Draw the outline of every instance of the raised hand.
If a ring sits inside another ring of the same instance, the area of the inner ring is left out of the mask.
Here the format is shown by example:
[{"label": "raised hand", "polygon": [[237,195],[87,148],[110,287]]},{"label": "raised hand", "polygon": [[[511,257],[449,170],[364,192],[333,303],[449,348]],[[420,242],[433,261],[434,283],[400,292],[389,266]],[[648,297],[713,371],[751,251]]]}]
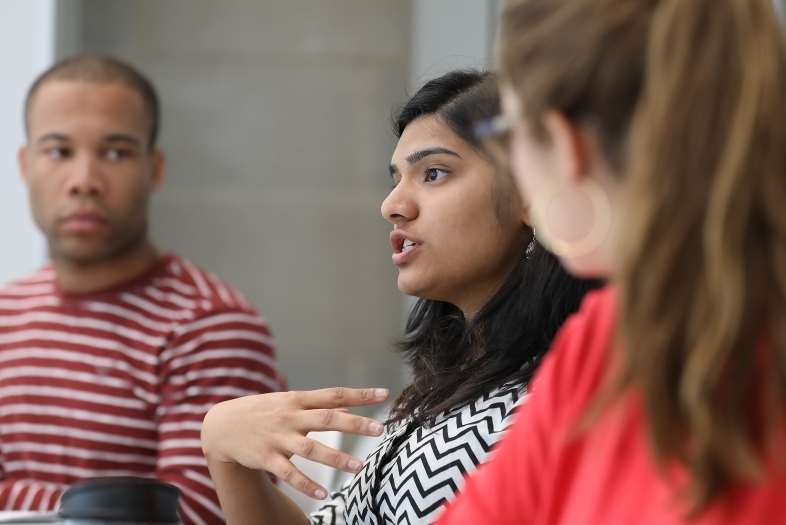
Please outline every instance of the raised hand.
[{"label": "raised hand", "polygon": [[209,460],[241,465],[250,469],[267,471],[307,495],[319,499],[327,497],[326,489],[315,483],[296,468],[289,459],[295,455],[352,473],[358,472],[362,466],[361,460],[308,438],[308,432],[332,430],[362,435],[379,436],[383,430],[382,424],[372,419],[351,414],[343,407],[366,406],[381,403],[387,399],[389,392],[385,389],[354,389],[339,387],[312,391],[298,391],[247,396],[217,404],[208,412],[204,420],[201,435],[203,451]]}]

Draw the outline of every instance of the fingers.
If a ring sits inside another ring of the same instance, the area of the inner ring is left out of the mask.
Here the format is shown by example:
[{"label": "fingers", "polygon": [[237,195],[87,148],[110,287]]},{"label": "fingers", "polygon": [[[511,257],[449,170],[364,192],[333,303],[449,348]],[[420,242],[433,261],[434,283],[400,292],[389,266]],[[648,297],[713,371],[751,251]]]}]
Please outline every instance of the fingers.
[{"label": "fingers", "polygon": [[327,491],[319,485],[299,471],[292,462],[282,456],[277,456],[275,463],[268,471],[275,475],[280,479],[290,485],[297,490],[310,497],[321,500],[327,498]]},{"label": "fingers", "polygon": [[360,471],[362,467],[362,462],[357,458],[338,450],[329,447],[315,440],[304,437],[295,444],[294,453],[303,458],[351,473],[356,473]]},{"label": "fingers", "polygon": [[[362,469],[362,461],[346,453],[333,449],[305,436],[290,447],[290,451],[306,459],[351,473],[356,473]],[[307,496],[317,499],[326,499],[327,491],[322,487],[306,476],[289,460],[279,455],[275,459],[268,470],[279,478]]]},{"label": "fingers", "polygon": [[384,401],[388,398],[389,392],[387,389],[354,389],[342,387],[331,388],[304,392],[293,392],[296,396],[296,400],[304,409],[337,408],[355,406],[365,406],[377,404]]},{"label": "fingers", "polygon": [[377,436],[381,435],[384,429],[382,424],[373,419],[351,414],[337,409],[318,409],[306,411],[300,414],[301,428],[306,428],[310,431],[338,431],[344,433],[373,436]]}]

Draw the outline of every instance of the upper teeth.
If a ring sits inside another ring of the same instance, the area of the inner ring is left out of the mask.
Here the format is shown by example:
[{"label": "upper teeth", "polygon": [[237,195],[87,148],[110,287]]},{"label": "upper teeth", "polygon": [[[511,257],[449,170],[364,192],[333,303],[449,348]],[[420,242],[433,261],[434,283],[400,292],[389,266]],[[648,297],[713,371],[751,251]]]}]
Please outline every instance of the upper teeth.
[{"label": "upper teeth", "polygon": [[403,244],[402,251],[402,252],[407,250],[413,247],[415,244],[414,242],[409,240],[405,240]]}]

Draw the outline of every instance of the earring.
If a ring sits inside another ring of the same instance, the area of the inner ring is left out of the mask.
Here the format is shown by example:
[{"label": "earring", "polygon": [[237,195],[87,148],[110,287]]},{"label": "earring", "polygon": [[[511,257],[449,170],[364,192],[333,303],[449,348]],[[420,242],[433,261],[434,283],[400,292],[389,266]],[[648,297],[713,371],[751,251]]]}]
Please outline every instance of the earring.
[{"label": "earring", "polygon": [[534,252],[537,240],[535,227],[533,226],[532,230],[533,236],[531,241],[527,246],[525,250],[526,258],[530,258],[528,257]]},{"label": "earring", "polygon": [[584,177],[577,189],[587,196],[592,204],[595,214],[595,220],[591,229],[585,237],[577,241],[567,241],[556,237],[548,226],[545,219],[549,207],[556,196],[566,188],[554,178],[548,182],[538,191],[533,200],[533,211],[535,216],[543,218],[538,224],[538,241],[557,256],[576,258],[589,254],[598,248],[605,240],[609,232],[611,224],[611,208],[607,194],[599,184],[589,177]]}]

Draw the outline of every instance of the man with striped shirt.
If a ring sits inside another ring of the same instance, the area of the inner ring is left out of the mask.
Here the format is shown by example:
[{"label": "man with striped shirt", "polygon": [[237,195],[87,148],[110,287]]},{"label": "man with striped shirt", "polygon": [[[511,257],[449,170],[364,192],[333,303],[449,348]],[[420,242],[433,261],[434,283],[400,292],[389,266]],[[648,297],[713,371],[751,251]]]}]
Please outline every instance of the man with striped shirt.
[{"label": "man with striped shirt", "polygon": [[174,254],[161,254],[146,234],[148,198],[163,181],[164,156],[156,147],[159,113],[157,98],[151,83],[129,65],[108,57],[86,56],[59,63],[42,75],[31,87],[25,109],[28,142],[19,151],[20,170],[29,190],[33,218],[47,238],[51,264],[0,291],[0,510],[53,510],[63,490],[75,482],[90,478],[127,475],[159,479],[177,486],[181,492],[180,516],[187,525],[224,523],[199,440],[202,417],[213,404],[235,397],[284,389],[267,325],[242,296],[213,275]]}]

